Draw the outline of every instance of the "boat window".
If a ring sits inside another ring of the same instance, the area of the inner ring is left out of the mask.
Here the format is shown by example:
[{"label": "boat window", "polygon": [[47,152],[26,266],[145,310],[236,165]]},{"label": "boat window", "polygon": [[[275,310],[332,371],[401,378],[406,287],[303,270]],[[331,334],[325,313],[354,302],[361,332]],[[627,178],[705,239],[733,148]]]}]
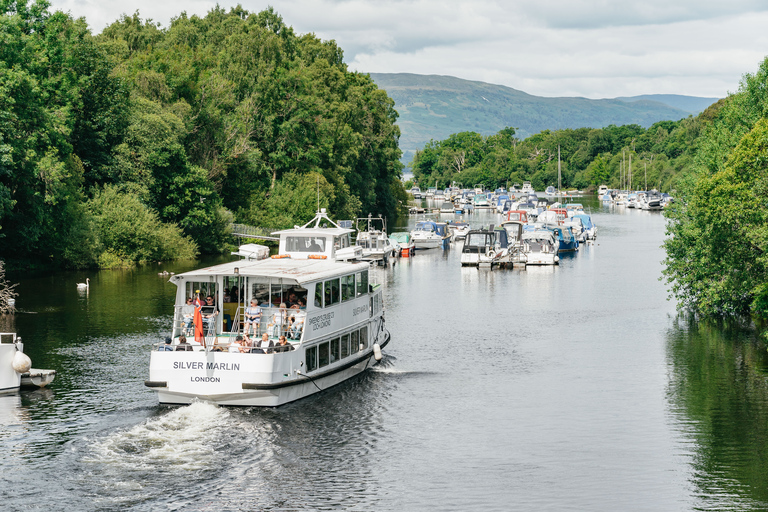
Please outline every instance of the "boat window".
[{"label": "boat window", "polygon": [[331,341],[330,346],[330,362],[332,363],[339,360],[340,338],[336,338]]},{"label": "boat window", "polygon": [[346,301],[351,299],[355,297],[355,278],[354,274],[350,275],[341,277],[341,300]]},{"label": "boat window", "polygon": [[223,299],[223,303],[234,303],[243,302],[244,300],[242,296],[245,289],[244,284],[244,279],[239,276],[223,276],[223,288],[224,292]]},{"label": "boat window", "polygon": [[315,284],[315,294],[314,303],[315,307],[319,308],[323,308],[323,282],[319,282]]},{"label": "boat window", "polygon": [[359,297],[364,294],[368,293],[368,270],[365,270],[357,274],[357,296]]},{"label": "boat window", "polygon": [[278,306],[282,303],[287,303],[288,301],[289,292],[293,285],[283,283],[282,279],[272,279],[271,286],[271,294],[270,301],[274,306]]},{"label": "boat window", "polygon": [[325,239],[322,237],[296,236],[287,236],[285,240],[285,250],[288,252],[325,252]]},{"label": "boat window", "polygon": [[324,303],[325,307],[339,303],[340,299],[340,281],[339,278],[325,281],[324,286]]},{"label": "boat window", "polygon": [[317,346],[313,346],[306,349],[305,355],[306,359],[307,371],[310,372],[317,369]]},{"label": "boat window", "polygon": [[216,297],[216,303],[218,303],[217,288],[216,283],[210,282],[186,282],[186,297],[195,297],[199,291],[201,298],[205,299],[209,295]]},{"label": "boat window", "polygon": [[318,353],[318,367],[321,368],[329,364],[329,343],[325,342],[320,344],[318,348],[319,348]]},{"label": "boat window", "polygon": [[357,353],[359,350],[359,332],[354,330],[351,334],[351,347],[350,353],[353,354]]},{"label": "boat window", "polygon": [[368,345],[368,330],[367,326],[360,328],[360,344],[364,350]]},{"label": "boat window", "polygon": [[349,348],[350,335],[346,334],[341,337],[340,356],[341,359],[348,357],[350,353]]}]

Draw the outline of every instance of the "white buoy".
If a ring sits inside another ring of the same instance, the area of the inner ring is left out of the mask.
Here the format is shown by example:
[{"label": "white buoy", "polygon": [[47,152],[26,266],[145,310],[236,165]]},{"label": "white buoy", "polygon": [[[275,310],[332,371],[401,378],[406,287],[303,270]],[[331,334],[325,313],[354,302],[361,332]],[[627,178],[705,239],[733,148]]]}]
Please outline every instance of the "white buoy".
[{"label": "white buoy", "polygon": [[12,365],[13,369],[18,373],[22,374],[28,372],[31,368],[31,359],[27,355],[20,351],[17,351],[13,358]]},{"label": "white buoy", "polygon": [[382,357],[381,347],[378,343],[374,343],[373,347],[373,351],[374,357],[376,361],[381,361]]}]

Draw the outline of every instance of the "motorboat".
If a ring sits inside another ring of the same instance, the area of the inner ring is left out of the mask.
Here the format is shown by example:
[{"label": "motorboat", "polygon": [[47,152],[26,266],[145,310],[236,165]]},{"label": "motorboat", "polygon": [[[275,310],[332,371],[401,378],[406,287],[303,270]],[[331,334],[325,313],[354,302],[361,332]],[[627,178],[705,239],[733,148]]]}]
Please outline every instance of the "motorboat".
[{"label": "motorboat", "polygon": [[518,221],[524,224],[527,224],[529,220],[528,218],[527,211],[523,210],[515,209],[517,210],[510,210],[507,214],[507,220],[512,221]]},{"label": "motorboat", "polygon": [[[160,403],[187,404],[199,399],[221,405],[250,406],[279,406],[323,391],[363,372],[382,358],[381,350],[390,342],[390,334],[385,328],[381,285],[371,283],[368,263],[359,261],[360,248],[351,245],[352,229],[339,227],[322,209],[309,224],[273,233],[279,237],[278,253],[265,260],[240,260],[174,275],[169,279],[177,288],[171,336],[154,346],[150,356],[149,377],[144,384],[156,392]],[[186,340],[184,314],[189,297],[194,297],[194,339]],[[243,302],[228,310],[222,290],[238,288]],[[207,314],[198,301],[200,295],[213,298]],[[230,311],[232,326],[226,329],[227,323],[219,311]],[[259,322],[245,321],[245,312],[261,317]],[[249,327],[253,332],[255,343],[246,336]],[[244,304],[255,304],[246,311]]]},{"label": "motorboat", "polygon": [[470,226],[468,222],[460,221],[455,222],[449,222],[449,228],[451,232],[453,240],[463,240],[466,236],[470,229]]},{"label": "motorboat", "polygon": [[552,196],[556,194],[556,190],[554,186],[548,186],[547,188],[546,186],[545,192],[548,196]]},{"label": "motorboat", "polygon": [[453,202],[449,201],[444,201],[441,205],[439,211],[441,213],[455,213],[455,206]]},{"label": "motorboat", "polygon": [[562,225],[554,228],[549,228],[549,230],[553,232],[559,243],[558,248],[558,252],[566,252],[577,251],[579,247],[579,242],[578,240],[569,226]]},{"label": "motorboat", "polygon": [[415,186],[410,189],[411,196],[415,199],[421,199],[422,197],[422,193],[419,187]]},{"label": "motorboat", "polygon": [[410,234],[416,249],[420,249],[447,248],[450,241],[450,235],[447,231],[447,224],[438,225],[435,221],[425,220],[418,222]]},{"label": "motorboat", "polygon": [[394,248],[386,232],[386,220],[380,216],[375,218],[370,215],[368,217],[356,219],[357,234],[356,241],[356,245],[362,249],[362,259],[368,261],[375,261],[380,263],[387,264],[389,259],[394,254]]},{"label": "motorboat", "polygon": [[0,394],[17,391],[22,387],[44,387],[52,382],[56,374],[56,370],[44,370],[32,368],[30,358],[23,352],[24,346],[21,338],[14,333],[0,333]]},{"label": "motorboat", "polygon": [[460,260],[462,266],[474,266],[491,268],[509,263],[509,245],[506,231],[503,229],[494,230],[488,229],[481,229],[477,230],[470,230],[466,235],[462,249]]},{"label": "motorboat", "polygon": [[491,208],[488,198],[485,194],[481,193],[473,195],[472,203],[475,209],[484,209]]},{"label": "motorboat", "polygon": [[603,198],[609,191],[608,187],[605,185],[600,185],[598,188],[597,194],[598,198]]},{"label": "motorboat", "polygon": [[525,181],[522,186],[520,191],[524,194],[534,194],[534,190],[531,184],[531,182]]},{"label": "motorboat", "polygon": [[395,254],[404,257],[408,257],[412,255],[415,249],[415,244],[413,241],[409,232],[397,232],[390,234],[390,240],[395,250]]},{"label": "motorboat", "polygon": [[525,258],[526,265],[554,265],[559,263],[559,243],[552,231],[548,230],[537,230],[535,231],[525,231],[522,236],[522,251]]},{"label": "motorboat", "polygon": [[504,207],[506,203],[509,199],[509,196],[505,194],[501,194],[496,197],[496,201],[495,206],[497,213],[503,213]]},{"label": "motorboat", "polygon": [[586,240],[595,240],[597,233],[597,227],[592,220],[591,216],[587,214],[583,213],[579,213],[574,215],[573,219],[580,219],[584,230]]}]

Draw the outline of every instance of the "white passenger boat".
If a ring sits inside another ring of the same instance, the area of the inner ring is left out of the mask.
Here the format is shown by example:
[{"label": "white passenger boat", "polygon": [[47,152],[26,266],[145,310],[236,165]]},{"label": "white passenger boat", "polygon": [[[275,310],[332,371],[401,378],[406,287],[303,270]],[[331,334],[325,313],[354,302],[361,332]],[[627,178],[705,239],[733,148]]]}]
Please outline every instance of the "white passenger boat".
[{"label": "white passenger boat", "polygon": [[356,225],[358,231],[356,239],[356,245],[362,248],[362,259],[368,261],[375,261],[386,265],[394,252],[394,247],[387,234],[386,229],[386,220],[381,217],[374,218],[370,215],[366,218],[357,218]]},{"label": "white passenger boat", "polygon": [[[258,406],[277,406],[306,397],[340,383],[362,372],[377,362],[391,337],[384,326],[382,289],[369,281],[369,264],[359,262],[360,248],[349,245],[352,230],[339,227],[322,211],[304,227],[276,232],[280,238],[278,254],[262,261],[242,260],[175,275],[170,280],[178,286],[172,334],[165,344],[157,344],[151,353],[149,375],[145,385],[156,391],[160,403],[187,404],[198,399],[225,405]],[[189,327],[186,318],[188,298],[201,295],[212,298],[213,306],[193,306],[195,340],[183,341]],[[264,343],[239,341],[248,326],[255,340],[266,338]],[[286,345],[275,346],[280,335],[287,337]],[[247,321],[246,316],[260,318],[259,322]],[[229,291],[228,302],[224,300],[224,291]]]},{"label": "white passenger boat", "polygon": [[55,370],[43,370],[31,368],[31,360],[23,351],[24,346],[21,338],[14,333],[0,333],[0,393],[4,393],[16,391],[21,387],[42,387],[52,382],[56,374]]}]

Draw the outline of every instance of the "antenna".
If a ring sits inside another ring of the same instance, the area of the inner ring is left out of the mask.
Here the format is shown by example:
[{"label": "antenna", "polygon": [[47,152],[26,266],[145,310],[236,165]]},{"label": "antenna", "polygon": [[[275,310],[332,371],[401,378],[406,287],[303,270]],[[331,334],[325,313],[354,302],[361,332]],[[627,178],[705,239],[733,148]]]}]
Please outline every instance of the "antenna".
[{"label": "antenna", "polygon": [[319,175],[317,178],[317,210],[319,213],[320,209],[320,205],[319,207],[320,201],[319,180]]}]

